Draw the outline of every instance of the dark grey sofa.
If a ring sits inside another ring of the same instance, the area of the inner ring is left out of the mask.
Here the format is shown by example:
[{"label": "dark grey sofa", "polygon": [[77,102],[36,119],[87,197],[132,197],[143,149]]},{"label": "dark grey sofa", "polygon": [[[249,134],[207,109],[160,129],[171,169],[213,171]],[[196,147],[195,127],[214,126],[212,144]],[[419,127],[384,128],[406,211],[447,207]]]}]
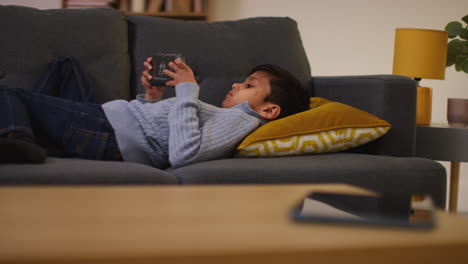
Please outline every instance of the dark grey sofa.
[{"label": "dark grey sofa", "polygon": [[[390,132],[381,138],[364,146],[346,152],[292,157],[250,159],[237,158],[209,161],[178,168],[170,168],[165,171],[134,163],[93,161],[50,157],[45,165],[24,165],[6,164],[0,165],[0,184],[218,184],[325,183],[336,182],[353,184],[381,192],[419,192],[430,193],[439,207],[445,206],[446,188],[446,172],[443,166],[431,160],[414,157],[415,131],[415,82],[407,77],[389,75],[326,77],[312,77],[309,65],[295,21],[289,18],[256,18],[234,21],[212,22],[191,22],[150,17],[126,16],[119,11],[105,9],[83,10],[43,10],[14,6],[0,6],[0,23],[4,26],[0,43],[0,85],[31,89],[49,60],[61,55],[73,55],[83,64],[97,93],[100,103],[119,98],[130,99],[142,91],[138,80],[143,69],[142,62],[146,57],[159,52],[178,52],[183,53],[199,78],[201,88],[200,99],[218,106],[233,82],[243,80],[253,66],[268,63],[278,64],[290,70],[310,89],[310,95],[323,97],[355,106],[390,122],[392,126]],[[174,96],[174,92],[167,88],[166,97]]]}]

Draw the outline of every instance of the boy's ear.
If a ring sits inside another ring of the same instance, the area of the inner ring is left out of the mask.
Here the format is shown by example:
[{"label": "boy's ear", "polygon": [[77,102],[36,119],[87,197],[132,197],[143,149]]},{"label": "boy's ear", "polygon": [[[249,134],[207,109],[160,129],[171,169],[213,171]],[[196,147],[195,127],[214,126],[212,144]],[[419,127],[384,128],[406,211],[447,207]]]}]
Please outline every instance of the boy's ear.
[{"label": "boy's ear", "polygon": [[281,108],[279,105],[271,103],[267,103],[262,107],[260,111],[258,111],[260,115],[261,116],[265,119],[269,121],[276,119],[280,114],[281,112]]}]

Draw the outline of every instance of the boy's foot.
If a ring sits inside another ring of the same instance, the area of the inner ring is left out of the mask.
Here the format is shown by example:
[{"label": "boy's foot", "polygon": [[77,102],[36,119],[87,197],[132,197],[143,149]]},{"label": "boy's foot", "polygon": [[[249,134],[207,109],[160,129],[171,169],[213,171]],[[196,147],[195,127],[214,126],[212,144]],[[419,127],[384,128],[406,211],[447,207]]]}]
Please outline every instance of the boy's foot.
[{"label": "boy's foot", "polygon": [[47,157],[46,151],[43,148],[36,144],[32,138],[20,132],[14,132],[9,135],[5,137],[0,137],[0,163],[44,163]]}]

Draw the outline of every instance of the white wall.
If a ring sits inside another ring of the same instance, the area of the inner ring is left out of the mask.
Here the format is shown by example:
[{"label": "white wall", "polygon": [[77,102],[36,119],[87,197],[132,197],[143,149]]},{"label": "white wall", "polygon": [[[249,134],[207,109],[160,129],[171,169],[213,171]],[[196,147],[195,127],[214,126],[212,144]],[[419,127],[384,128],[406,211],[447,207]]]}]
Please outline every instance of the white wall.
[{"label": "white wall", "polygon": [[[289,16],[298,22],[303,41],[311,66],[313,75],[348,75],[371,74],[388,74],[392,73],[394,36],[395,28],[404,27],[435,29],[443,30],[447,23],[454,20],[460,20],[463,16],[468,14],[468,0],[291,0],[287,1],[283,0],[211,0],[212,6],[213,20],[226,20],[260,16]],[[422,80],[421,85],[433,88],[433,109],[432,122],[446,122],[447,98],[468,98],[468,74],[456,72],[453,67],[446,69],[446,80]],[[461,167],[461,175],[459,209],[468,212],[468,163],[463,163]],[[441,162],[448,168],[449,162]]]}]

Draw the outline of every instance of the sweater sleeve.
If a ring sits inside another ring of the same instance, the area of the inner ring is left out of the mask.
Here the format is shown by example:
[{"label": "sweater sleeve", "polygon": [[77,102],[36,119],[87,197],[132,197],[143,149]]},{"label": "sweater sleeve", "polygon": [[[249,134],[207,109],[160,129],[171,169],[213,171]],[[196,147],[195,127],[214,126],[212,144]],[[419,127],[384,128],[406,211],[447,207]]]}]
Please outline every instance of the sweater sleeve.
[{"label": "sweater sleeve", "polygon": [[198,99],[199,88],[197,84],[191,83],[183,83],[176,86],[176,101],[169,113],[169,160],[172,166],[177,167],[197,162],[222,158],[232,155],[237,145],[243,138],[260,124],[260,120],[245,113],[239,110],[229,109],[224,110],[219,108],[220,113],[212,116],[200,126],[200,106],[200,102]]}]

